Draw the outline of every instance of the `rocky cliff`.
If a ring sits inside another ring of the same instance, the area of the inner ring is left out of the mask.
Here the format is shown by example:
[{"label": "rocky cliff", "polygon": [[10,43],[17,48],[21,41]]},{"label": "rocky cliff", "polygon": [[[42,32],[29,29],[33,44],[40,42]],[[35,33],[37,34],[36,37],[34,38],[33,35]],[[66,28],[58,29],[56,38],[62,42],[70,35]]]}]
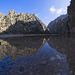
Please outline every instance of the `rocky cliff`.
[{"label": "rocky cliff", "polygon": [[66,14],[67,15],[62,15],[57,18],[53,21],[50,22],[48,26],[49,30],[50,28],[50,33],[53,34],[63,34],[68,33],[68,28],[67,23],[68,19],[68,15]]},{"label": "rocky cliff", "polygon": [[66,34],[64,33],[70,34],[68,33],[73,34],[75,34],[75,0],[71,0],[71,3],[69,7],[68,8],[68,12],[67,10],[68,14],[69,15],[63,15],[59,17],[53,21],[49,23],[48,27],[51,33],[54,34]]},{"label": "rocky cliff", "polygon": [[16,34],[20,34],[21,33],[26,34],[35,33],[33,34],[37,33],[38,34],[43,33],[47,33],[48,31],[48,30],[45,24],[40,21],[42,20],[38,20],[40,19],[34,14],[30,14],[26,13],[28,14],[22,13],[15,14],[17,13],[13,10],[12,10],[8,12],[8,15],[3,15],[5,14],[0,13],[0,33],[4,33],[9,34],[7,33]]},{"label": "rocky cliff", "polygon": [[68,12],[69,18],[68,22],[69,28],[70,33],[74,33],[75,35],[75,0],[71,0],[71,3],[69,7],[68,8]]}]

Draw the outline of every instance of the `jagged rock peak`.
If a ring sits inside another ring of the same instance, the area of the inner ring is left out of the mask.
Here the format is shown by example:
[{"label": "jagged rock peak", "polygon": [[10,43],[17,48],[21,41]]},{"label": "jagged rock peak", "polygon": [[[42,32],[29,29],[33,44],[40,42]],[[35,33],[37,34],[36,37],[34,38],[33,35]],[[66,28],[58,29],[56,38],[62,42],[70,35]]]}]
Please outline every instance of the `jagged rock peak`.
[{"label": "jagged rock peak", "polygon": [[0,12],[0,18],[3,18],[5,15]]},{"label": "jagged rock peak", "polygon": [[16,14],[15,10],[12,10],[8,12],[8,15],[15,15]]},{"label": "jagged rock peak", "polygon": [[0,21],[0,26],[1,24],[0,28],[0,32],[4,32],[5,31],[7,33],[36,33],[34,34],[39,33],[37,34],[44,33],[46,31],[47,34],[48,30],[45,24],[34,14],[30,14],[26,13],[28,14],[22,13],[15,14],[17,13],[13,10],[12,10],[8,12],[8,15],[6,15],[2,18],[1,16]]}]

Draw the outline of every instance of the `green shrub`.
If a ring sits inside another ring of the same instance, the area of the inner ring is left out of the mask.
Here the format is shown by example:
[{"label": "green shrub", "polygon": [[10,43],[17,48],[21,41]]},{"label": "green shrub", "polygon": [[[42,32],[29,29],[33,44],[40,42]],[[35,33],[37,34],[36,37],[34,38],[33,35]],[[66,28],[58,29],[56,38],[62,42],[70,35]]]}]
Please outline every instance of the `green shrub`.
[{"label": "green shrub", "polygon": [[12,15],[15,17],[17,17],[17,15]]},{"label": "green shrub", "polygon": [[26,20],[24,20],[24,22],[29,22]]},{"label": "green shrub", "polygon": [[17,17],[21,16],[19,15],[19,14],[15,16]]},{"label": "green shrub", "polygon": [[8,17],[6,16],[2,17],[5,19]]}]

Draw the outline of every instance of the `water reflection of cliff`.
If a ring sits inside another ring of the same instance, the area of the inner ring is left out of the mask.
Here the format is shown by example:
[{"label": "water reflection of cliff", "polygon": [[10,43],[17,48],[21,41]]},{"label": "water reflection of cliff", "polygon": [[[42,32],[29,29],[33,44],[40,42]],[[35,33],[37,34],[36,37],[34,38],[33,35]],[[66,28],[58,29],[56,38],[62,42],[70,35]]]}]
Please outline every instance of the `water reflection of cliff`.
[{"label": "water reflection of cliff", "polygon": [[41,49],[39,48],[43,48],[41,47],[46,44],[46,39],[42,37],[17,37],[19,38],[15,37],[17,38],[2,38],[2,40],[0,40],[1,43],[0,48],[0,60],[1,60],[6,57],[9,56],[13,59],[16,60],[18,56],[23,56],[21,57],[25,56],[29,56],[34,55]]},{"label": "water reflection of cliff", "polygon": [[56,36],[55,38],[55,36],[51,36],[48,42],[50,46],[59,52],[63,54],[66,54],[67,56],[67,60],[69,64],[71,75],[74,75],[75,69],[75,36],[69,36],[71,37],[63,36],[65,37],[60,36]]}]

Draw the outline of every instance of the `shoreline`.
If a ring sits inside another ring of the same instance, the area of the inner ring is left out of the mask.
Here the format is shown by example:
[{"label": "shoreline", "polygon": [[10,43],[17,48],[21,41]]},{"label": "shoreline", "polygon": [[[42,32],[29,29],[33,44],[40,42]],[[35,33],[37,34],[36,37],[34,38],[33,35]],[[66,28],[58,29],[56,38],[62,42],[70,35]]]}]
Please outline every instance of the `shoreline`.
[{"label": "shoreline", "polygon": [[35,36],[33,37],[38,36],[75,36],[75,34],[68,34],[64,35],[60,34],[0,34],[0,38],[4,38],[13,37],[30,37]]},{"label": "shoreline", "polygon": [[52,34],[1,34],[0,37],[1,38],[14,37],[23,37],[26,36],[24,37],[29,36],[50,36]]}]

